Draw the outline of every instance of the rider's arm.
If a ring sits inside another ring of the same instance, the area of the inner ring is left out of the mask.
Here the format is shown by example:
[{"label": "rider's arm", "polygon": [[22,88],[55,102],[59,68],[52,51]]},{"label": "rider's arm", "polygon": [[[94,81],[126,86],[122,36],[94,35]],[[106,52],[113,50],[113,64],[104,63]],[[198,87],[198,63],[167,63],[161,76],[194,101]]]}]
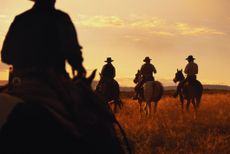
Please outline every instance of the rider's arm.
[{"label": "rider's arm", "polygon": [[116,75],[116,71],[114,66],[113,69],[113,79]]},{"label": "rider's arm", "polygon": [[190,64],[187,64],[184,70],[184,73],[187,74],[188,74],[188,71],[189,67],[188,69],[189,65]]},{"label": "rider's arm", "polygon": [[195,74],[198,74],[198,65],[196,63],[196,67]]},{"label": "rider's arm", "polygon": [[140,71],[140,72],[143,76],[144,70],[143,72],[144,68],[145,65],[142,65]]},{"label": "rider's arm", "polygon": [[153,71],[156,75],[157,71],[155,67],[153,66],[155,65],[152,65],[153,67]]},{"label": "rider's arm", "polygon": [[70,15],[64,14],[63,15],[62,21],[59,22],[58,28],[61,39],[62,40],[61,43],[64,54],[68,62],[74,69],[79,71],[83,73],[85,73],[85,70],[82,64],[83,63],[82,50],[81,52],[82,47],[80,45],[77,37],[77,33],[75,28],[69,16]]}]

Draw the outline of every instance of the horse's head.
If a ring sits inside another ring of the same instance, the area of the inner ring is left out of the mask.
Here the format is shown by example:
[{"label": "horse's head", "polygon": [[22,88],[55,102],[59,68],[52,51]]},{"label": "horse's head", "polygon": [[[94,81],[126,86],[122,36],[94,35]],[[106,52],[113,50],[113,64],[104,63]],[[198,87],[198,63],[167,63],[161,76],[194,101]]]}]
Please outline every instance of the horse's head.
[{"label": "horse's head", "polygon": [[142,79],[141,72],[139,69],[135,75],[135,77],[133,81],[133,82],[137,84],[139,81],[140,83],[141,77]]},{"label": "horse's head", "polygon": [[177,72],[175,74],[175,78],[173,80],[175,83],[179,81],[181,81],[185,79],[183,74],[183,70],[182,69],[180,70],[177,69]]},{"label": "horse's head", "polygon": [[74,76],[72,80],[75,82],[81,82],[85,84],[85,85],[90,87],[96,75],[96,71],[98,70],[95,69],[88,78],[83,78],[78,76]]}]

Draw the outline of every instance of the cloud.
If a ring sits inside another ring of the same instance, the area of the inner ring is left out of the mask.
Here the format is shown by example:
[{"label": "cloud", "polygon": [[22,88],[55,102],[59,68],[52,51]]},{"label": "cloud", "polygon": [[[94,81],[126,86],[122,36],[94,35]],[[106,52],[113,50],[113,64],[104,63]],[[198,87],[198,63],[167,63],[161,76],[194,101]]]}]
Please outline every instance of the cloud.
[{"label": "cloud", "polygon": [[114,16],[90,16],[80,15],[79,17],[79,21],[77,23],[79,26],[92,27],[102,28],[107,27],[120,27],[124,25],[124,21],[118,17]]},{"label": "cloud", "polygon": [[161,26],[164,22],[162,19],[156,18],[148,18],[140,17],[136,17],[130,21],[131,22],[127,24],[133,26],[131,27],[144,28],[157,28]]},{"label": "cloud", "polygon": [[117,16],[94,16],[80,15],[77,24],[78,25],[82,27],[95,28],[123,28],[127,30],[138,30],[144,33],[146,33],[157,36],[162,36],[167,37],[174,36],[178,36],[182,35],[187,36],[194,36],[213,35],[225,35],[225,33],[208,27],[206,26],[191,26],[190,24],[181,22],[173,22],[173,23],[161,18],[144,16],[139,16],[133,15],[126,18],[122,18]]},{"label": "cloud", "polygon": [[119,16],[94,16],[80,15],[78,21],[76,22],[78,26],[95,27],[99,28],[110,27],[125,27],[146,28],[155,28],[160,27],[161,24],[162,26],[163,21],[162,19],[156,18],[139,17],[135,16],[131,16],[131,17],[127,19],[118,17]]},{"label": "cloud", "polygon": [[203,35],[225,35],[225,33],[220,31],[217,31],[217,30],[206,27],[193,27],[188,24],[184,23],[177,23],[176,25],[176,29],[177,29],[180,35],[188,35],[192,36]]},{"label": "cloud", "polygon": [[161,31],[153,31],[149,33],[160,36],[174,36],[175,34],[171,32]]}]

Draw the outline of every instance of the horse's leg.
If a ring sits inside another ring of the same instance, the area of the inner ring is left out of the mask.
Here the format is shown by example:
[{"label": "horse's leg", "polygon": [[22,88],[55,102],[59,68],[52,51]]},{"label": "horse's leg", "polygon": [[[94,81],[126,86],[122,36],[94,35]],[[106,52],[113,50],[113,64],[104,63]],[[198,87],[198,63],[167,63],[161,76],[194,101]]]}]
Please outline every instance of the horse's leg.
[{"label": "horse's leg", "polygon": [[201,96],[197,96],[199,97],[196,97],[196,102],[197,110],[198,110],[200,106]]},{"label": "horse's leg", "polygon": [[180,96],[180,100],[181,104],[182,112],[184,111],[184,99],[182,95],[178,95]]},{"label": "horse's leg", "polygon": [[186,109],[188,113],[189,112],[190,100],[189,98],[187,101]]},{"label": "horse's leg", "polygon": [[152,113],[152,111],[151,106],[152,106],[151,103],[153,102],[149,101],[148,104],[149,111],[149,115],[153,114]]},{"label": "horse's leg", "polygon": [[154,102],[154,115],[157,111],[157,108],[158,102],[156,102],[158,101]]},{"label": "horse's leg", "polygon": [[140,114],[142,111],[142,102],[139,98],[138,100],[139,105],[140,109],[139,107]]},{"label": "horse's leg", "polygon": [[192,98],[192,103],[194,107],[194,112],[195,110],[194,115],[194,119],[196,119],[197,115],[197,107],[196,103],[195,98]]},{"label": "horse's leg", "polygon": [[195,98],[192,98],[192,102],[195,112],[197,111],[197,107],[196,103]]},{"label": "horse's leg", "polygon": [[146,101],[145,108],[146,112],[146,116],[149,115],[149,103],[150,102]]}]

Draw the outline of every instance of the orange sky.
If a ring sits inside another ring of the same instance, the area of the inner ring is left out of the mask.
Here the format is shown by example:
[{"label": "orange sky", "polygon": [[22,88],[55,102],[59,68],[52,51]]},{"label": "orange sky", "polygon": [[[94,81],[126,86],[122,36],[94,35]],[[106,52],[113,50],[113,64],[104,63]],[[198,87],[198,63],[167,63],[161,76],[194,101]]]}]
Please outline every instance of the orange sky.
[{"label": "orange sky", "polygon": [[[190,54],[194,55],[199,66],[199,72],[198,79],[204,83],[215,84],[223,84],[230,85],[230,71],[228,71],[230,54],[230,15],[228,11],[230,7],[229,0],[146,0],[142,1],[138,0],[118,0],[114,1],[108,0],[99,0],[95,1],[89,0],[57,0],[57,8],[69,13],[77,29],[79,39],[80,43],[83,47],[84,63],[89,72],[96,68],[100,70],[103,65],[106,57],[110,56],[115,60],[113,64],[116,68],[117,72],[116,78],[122,86],[133,86],[132,79],[138,68],[143,64],[143,60],[145,56],[150,56],[158,72],[155,76],[157,80],[162,81],[164,85],[174,85],[172,79],[177,68],[184,68],[186,64],[185,58]],[[10,24],[15,16],[20,13],[31,7],[33,3],[27,0],[0,0],[0,47]],[[0,80],[7,79],[7,66],[0,64]]]}]

